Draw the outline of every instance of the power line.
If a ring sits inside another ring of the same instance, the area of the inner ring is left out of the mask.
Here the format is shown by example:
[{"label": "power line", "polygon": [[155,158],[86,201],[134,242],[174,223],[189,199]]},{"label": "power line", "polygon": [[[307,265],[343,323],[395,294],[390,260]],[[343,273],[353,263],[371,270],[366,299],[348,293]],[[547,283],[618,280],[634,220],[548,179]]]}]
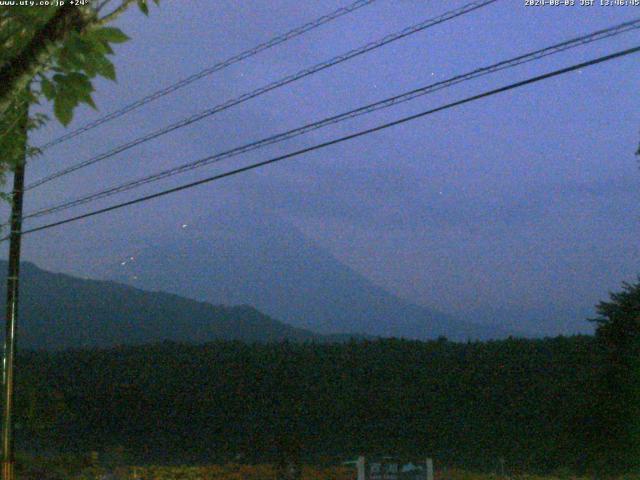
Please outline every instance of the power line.
[{"label": "power line", "polygon": [[68,140],[137,109],[146,104],[156,100],[176,91],[194,82],[232,65],[301,35],[370,4],[377,0],[358,0],[350,5],[338,9],[315,20],[298,27],[229,58],[164,88],[154,92],[142,98],[55,139],[39,147],[41,151]]},{"label": "power line", "polygon": [[[501,93],[554,77],[635,53],[640,52],[640,46],[631,48],[567,67],[488,91],[454,102],[416,114],[332,140],[253,164],[176,187],[80,215],[26,230],[20,233],[24,235],[66,224],[143,202],[191,188],[255,169],[287,159],[360,137],[458,106]],[[5,241],[10,237],[3,237],[0,241]]]},{"label": "power line", "polygon": [[460,83],[536,60],[583,45],[615,36],[640,28],[640,18],[605,29],[597,31],[485,67],[441,81],[340,114],[256,141],[226,151],[204,159],[191,162],[131,181],[91,194],[26,214],[24,219],[44,216],[61,211],[130,190],[134,188],[230,158],[269,145],[293,138],[318,129],[382,109],[391,107]]},{"label": "power line", "polygon": [[184,119],[114,148],[109,151],[92,158],[76,164],[44,177],[26,186],[25,190],[29,190],[103,160],[141,144],[201,120],[239,104],[333,66],[351,59],[418,32],[489,5],[499,0],[477,0],[462,7],[439,16],[406,28],[399,32],[388,35],[380,39],[316,65],[293,74],[250,92]]},{"label": "power line", "polygon": [[458,9],[450,11],[438,17],[430,19],[413,26],[406,28],[399,32],[385,36],[377,41],[369,43],[363,46],[288,76],[233,99],[186,118],[182,120],[121,145],[97,156],[54,173],[26,186],[27,190],[37,187],[52,180],[68,174],[95,163],[111,157],[117,154],[180,128],[184,127],[241,103],[325,69],[346,61],[400,39],[462,15],[495,2],[496,0],[473,1]]}]

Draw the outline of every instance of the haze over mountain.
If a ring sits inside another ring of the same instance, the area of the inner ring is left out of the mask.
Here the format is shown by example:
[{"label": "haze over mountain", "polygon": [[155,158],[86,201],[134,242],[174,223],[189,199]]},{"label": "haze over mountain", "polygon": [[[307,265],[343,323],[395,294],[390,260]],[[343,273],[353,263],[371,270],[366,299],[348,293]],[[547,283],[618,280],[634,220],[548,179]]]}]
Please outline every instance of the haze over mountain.
[{"label": "haze over mountain", "polygon": [[300,234],[296,229],[273,216],[247,214],[246,210],[241,214],[216,214],[193,225],[183,225],[182,232],[170,240],[141,247],[97,274],[107,278],[149,290],[166,291],[205,302],[230,305],[249,304],[271,316],[293,326],[326,334],[337,333],[362,333],[379,336],[424,339],[446,336],[456,340],[499,338],[513,333],[497,326],[476,324],[463,321],[436,310],[413,304],[389,293],[341,263]]},{"label": "haze over mountain", "polygon": [[[294,341],[342,341],[345,337],[318,335],[310,331],[292,327],[267,316],[248,305],[232,306],[216,306],[161,292],[149,292],[113,282],[90,280],[45,271],[26,261],[22,266],[20,305],[19,339],[21,348],[40,349],[53,349],[140,344],[158,342],[165,340],[198,343],[221,339],[254,342],[280,341],[286,339]],[[7,265],[6,261],[0,261],[2,287],[0,293],[4,296]]]}]

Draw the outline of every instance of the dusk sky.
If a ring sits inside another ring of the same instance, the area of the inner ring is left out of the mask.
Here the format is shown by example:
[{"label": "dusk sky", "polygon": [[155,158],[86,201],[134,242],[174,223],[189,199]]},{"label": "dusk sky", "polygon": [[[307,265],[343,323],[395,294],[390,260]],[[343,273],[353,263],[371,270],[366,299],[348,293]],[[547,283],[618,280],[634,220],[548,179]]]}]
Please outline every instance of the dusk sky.
[{"label": "dusk sky", "polygon": [[[640,168],[635,154],[640,138],[639,53],[485,99],[241,175],[25,237],[22,257],[46,269],[90,277],[143,245],[163,244],[186,234],[182,224],[206,226],[211,211],[273,215],[290,224],[342,262],[384,288],[410,301],[461,316],[495,310],[497,319],[518,314],[558,317],[549,333],[576,331],[570,316],[583,318],[591,307],[640,273]],[[523,0],[501,0],[489,6],[421,32],[264,95],[27,193],[25,213],[220,151],[568,39],[640,17],[640,7],[526,7]],[[117,23],[132,39],[116,49],[117,83],[98,79],[94,98],[100,111],[79,107],[70,130],[274,36],[348,4],[348,0],[298,1],[163,0],[146,18],[134,8]],[[27,166],[27,183],[163,126],[396,31],[468,3],[464,1],[378,0],[369,6],[212,75],[143,108],[53,148]],[[27,223],[31,227],[164,189],[341,136],[533,76],[640,44],[638,30],[449,88],[404,104],[334,126],[79,208]],[[36,146],[66,131],[54,121],[31,137]]]}]

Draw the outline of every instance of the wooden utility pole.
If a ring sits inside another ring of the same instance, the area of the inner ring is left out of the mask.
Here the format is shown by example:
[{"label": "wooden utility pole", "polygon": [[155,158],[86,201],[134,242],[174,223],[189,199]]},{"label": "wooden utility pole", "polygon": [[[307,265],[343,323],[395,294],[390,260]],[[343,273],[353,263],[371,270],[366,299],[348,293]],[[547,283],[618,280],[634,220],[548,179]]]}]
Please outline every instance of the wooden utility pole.
[{"label": "wooden utility pole", "polygon": [[14,362],[15,358],[18,308],[20,252],[25,163],[26,164],[27,129],[28,117],[28,104],[25,102],[23,115],[15,134],[21,136],[21,158],[16,159],[14,170],[12,204],[10,227],[9,263],[7,281],[6,328],[3,358],[3,407],[2,430],[2,463],[1,476],[2,480],[14,480],[14,425],[13,413],[14,397]]}]

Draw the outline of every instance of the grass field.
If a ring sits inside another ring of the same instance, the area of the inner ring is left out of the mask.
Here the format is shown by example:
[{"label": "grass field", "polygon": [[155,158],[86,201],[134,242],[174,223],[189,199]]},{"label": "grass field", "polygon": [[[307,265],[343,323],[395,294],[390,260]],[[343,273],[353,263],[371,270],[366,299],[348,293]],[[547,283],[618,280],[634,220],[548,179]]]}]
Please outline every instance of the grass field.
[{"label": "grass field", "polygon": [[[116,467],[113,472],[117,480],[276,480],[276,471],[274,466],[269,464],[252,465],[234,464],[168,467],[164,466],[138,466]],[[61,457],[53,460],[31,459],[22,462],[18,477],[21,480],[99,480],[109,471],[86,459],[80,460],[76,457]],[[595,477],[578,477],[566,472],[559,472],[554,475],[509,474],[503,477],[495,474],[476,473],[454,468],[436,468],[433,480],[590,480]],[[352,467],[321,467],[307,465],[303,467],[301,480],[356,480],[356,470]],[[640,480],[640,475],[636,474],[608,478],[607,480]]]},{"label": "grass field", "polygon": [[[231,464],[227,465],[219,465],[195,467],[129,467],[122,477],[140,480],[266,480],[275,479],[275,468],[271,465],[242,465]],[[308,466],[304,466],[302,474],[302,480],[355,480],[356,474],[354,468],[338,467],[324,469]]]},{"label": "grass field", "polygon": [[[199,467],[130,467],[123,471],[123,478],[143,480],[275,480],[275,471],[273,465],[242,465],[230,464]],[[435,471],[435,480],[589,480],[589,477],[580,477],[569,475],[550,475],[544,476],[520,474],[503,477],[496,475],[475,473],[457,469],[445,469]],[[302,474],[302,480],[356,480],[356,472],[354,468],[344,467],[321,468],[310,466],[304,466]],[[640,475],[627,475],[616,480],[640,480]]]}]

